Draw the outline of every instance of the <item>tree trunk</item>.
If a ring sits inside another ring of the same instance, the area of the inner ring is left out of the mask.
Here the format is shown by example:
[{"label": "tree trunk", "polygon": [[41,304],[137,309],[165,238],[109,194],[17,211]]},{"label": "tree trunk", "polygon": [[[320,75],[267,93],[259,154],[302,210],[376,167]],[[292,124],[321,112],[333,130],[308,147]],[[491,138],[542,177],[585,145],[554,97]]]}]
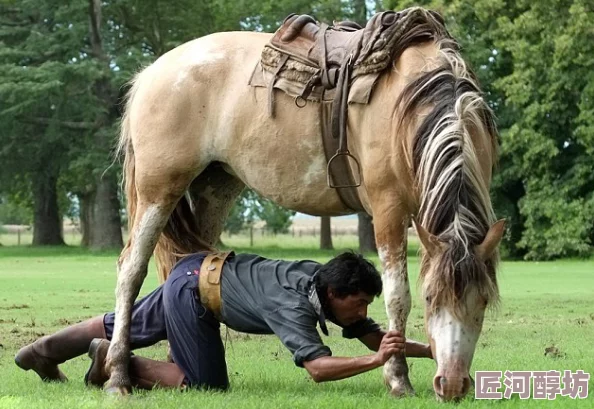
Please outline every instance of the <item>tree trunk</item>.
[{"label": "tree trunk", "polygon": [[[117,178],[114,172],[101,172],[101,176],[96,179],[95,191],[92,198],[89,248],[93,250],[116,249],[123,249],[121,225]],[[94,93],[103,104],[106,112],[98,118],[98,122],[104,127],[95,133],[96,145],[98,149],[104,149],[106,159],[109,158],[109,149],[113,135],[109,130],[111,124],[116,120],[113,108],[117,102],[118,93],[107,75],[97,80],[94,86]],[[104,49],[101,36],[102,10],[103,1],[99,0],[89,0],[89,23],[90,43],[93,57],[103,64],[107,74],[109,70],[110,58]]]},{"label": "tree trunk", "polygon": [[33,246],[52,245],[65,245],[61,227],[62,219],[59,211],[57,193],[57,181],[58,177],[57,173],[50,168],[39,170],[33,177],[34,222],[33,231]]},{"label": "tree trunk", "polygon": [[331,229],[331,218],[328,216],[322,216],[321,219],[320,249],[325,250],[332,250],[333,248]]},{"label": "tree trunk", "polygon": [[92,196],[90,215],[90,226],[89,241],[88,245],[91,250],[122,249],[123,245],[121,226],[120,209],[120,205],[117,192],[118,188],[117,182],[115,174],[107,173],[96,182],[96,190]]},{"label": "tree trunk", "polygon": [[498,203],[508,216],[508,223],[507,228],[508,234],[504,235],[502,242],[503,246],[507,249],[507,257],[519,260],[523,258],[527,251],[526,248],[519,247],[518,244],[522,238],[523,233],[525,229],[525,217],[521,214],[520,209],[519,202],[526,195],[523,182],[519,180],[509,180],[502,186],[498,189],[505,202]]},{"label": "tree trunk", "polygon": [[78,197],[79,199],[80,213],[79,217],[80,221],[80,229],[82,237],[81,240],[81,247],[89,247],[90,243],[91,227],[92,201],[93,195],[90,193],[86,193],[84,194],[79,194]]},{"label": "tree trunk", "polygon": [[366,213],[358,213],[359,224],[358,225],[359,246],[359,250],[361,253],[372,252],[377,252],[375,237],[374,227],[372,222],[372,218]]}]

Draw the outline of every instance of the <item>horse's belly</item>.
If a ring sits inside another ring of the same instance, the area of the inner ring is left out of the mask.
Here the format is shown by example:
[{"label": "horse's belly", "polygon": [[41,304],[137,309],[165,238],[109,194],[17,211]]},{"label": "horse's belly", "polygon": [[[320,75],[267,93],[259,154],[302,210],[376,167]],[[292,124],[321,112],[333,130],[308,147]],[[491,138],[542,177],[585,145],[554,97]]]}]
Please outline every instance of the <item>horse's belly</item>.
[{"label": "horse's belly", "polygon": [[321,156],[302,158],[298,154],[291,158],[281,154],[273,156],[265,155],[268,150],[264,149],[260,151],[254,151],[246,152],[243,158],[230,159],[226,166],[227,170],[242,180],[251,188],[261,195],[286,208],[305,213],[316,215],[339,215],[351,213],[342,203],[335,190],[326,186],[326,178],[325,157]]}]

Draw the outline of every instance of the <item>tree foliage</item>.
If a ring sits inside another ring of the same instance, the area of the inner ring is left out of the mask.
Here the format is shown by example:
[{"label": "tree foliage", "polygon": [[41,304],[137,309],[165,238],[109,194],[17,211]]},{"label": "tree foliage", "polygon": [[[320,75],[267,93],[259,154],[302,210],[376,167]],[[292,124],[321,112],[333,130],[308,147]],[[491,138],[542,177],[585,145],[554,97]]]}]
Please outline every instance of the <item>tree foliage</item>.
[{"label": "tree foliage", "polygon": [[502,148],[510,157],[511,165],[522,178],[525,194],[519,201],[520,210],[525,220],[525,229],[518,245],[527,250],[527,258],[548,258],[591,254],[594,236],[594,30],[592,25],[594,10],[591,2],[583,0],[549,0],[545,2],[520,1],[517,6],[520,10],[514,19],[504,16],[498,17],[497,45],[509,53],[513,63],[513,72],[494,81],[494,85],[505,92],[507,107],[521,113],[505,131],[502,140]]},{"label": "tree foliage", "polygon": [[292,218],[295,214],[295,212],[284,208],[267,199],[260,196],[251,189],[244,190],[235,203],[225,224],[225,230],[230,234],[235,234],[239,232],[243,229],[251,226],[257,221],[261,221],[265,222],[265,228],[275,234],[283,233],[287,232],[292,223]]},{"label": "tree foliage", "polygon": [[[437,9],[445,16],[449,29],[462,45],[462,52],[478,75],[488,100],[497,115],[501,138],[500,160],[494,178],[492,192],[497,214],[508,219],[508,232],[504,244],[508,255],[537,259],[591,255],[594,239],[594,93],[594,32],[593,28],[594,8],[589,0],[550,0],[538,1],[478,0],[471,3],[464,0],[444,1],[434,0],[421,2],[425,6]],[[411,1],[390,1],[387,6],[394,8],[412,6]]]}]

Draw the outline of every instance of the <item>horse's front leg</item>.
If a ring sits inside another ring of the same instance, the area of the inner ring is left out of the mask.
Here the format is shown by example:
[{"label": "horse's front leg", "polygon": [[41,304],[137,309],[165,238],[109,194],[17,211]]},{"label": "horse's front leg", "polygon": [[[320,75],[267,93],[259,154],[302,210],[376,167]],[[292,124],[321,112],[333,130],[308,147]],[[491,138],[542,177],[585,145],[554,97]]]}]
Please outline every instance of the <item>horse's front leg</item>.
[{"label": "horse's front leg", "polygon": [[[407,267],[407,236],[408,218],[403,214],[395,214],[394,207],[389,207],[388,211],[374,211],[374,225],[376,233],[376,242],[383,269],[383,282],[385,303],[389,322],[389,329],[398,331],[406,337],[406,325],[411,306],[411,298]],[[409,379],[408,368],[405,355],[401,354],[391,358],[384,366],[384,379],[392,395],[398,397],[415,394]]]}]

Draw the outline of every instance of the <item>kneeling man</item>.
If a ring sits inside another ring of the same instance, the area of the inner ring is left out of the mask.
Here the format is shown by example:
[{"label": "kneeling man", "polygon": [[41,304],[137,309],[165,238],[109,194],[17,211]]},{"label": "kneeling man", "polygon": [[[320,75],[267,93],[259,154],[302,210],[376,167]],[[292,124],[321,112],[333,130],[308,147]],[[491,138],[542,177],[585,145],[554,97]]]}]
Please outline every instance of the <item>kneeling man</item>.
[{"label": "kneeling man", "polygon": [[[312,261],[288,261],[268,259],[253,254],[236,254],[232,253],[198,253],[184,257],[175,265],[165,283],[136,303],[133,308],[130,341],[132,349],[147,347],[165,339],[169,341],[173,362],[161,362],[135,355],[130,358],[129,372],[133,386],[149,390],[157,385],[161,387],[185,387],[227,389],[229,385],[224,348],[220,333],[220,322],[237,331],[254,334],[275,334],[292,354],[295,364],[306,369],[315,382],[344,379],[381,366],[394,354],[404,353],[409,357],[432,357],[429,345],[406,340],[396,331],[384,332],[367,314],[369,305],[382,291],[381,277],[375,267],[359,254],[346,252],[323,264]],[[16,364],[24,370],[33,370],[44,380],[64,381],[67,377],[59,370],[58,365],[88,351],[93,363],[85,377],[86,384],[101,386],[109,379],[104,369],[107,352],[114,328],[114,313],[108,313],[71,326],[22,348],[15,357]],[[335,357],[322,340],[317,327],[327,336],[326,319],[341,327],[343,337],[358,339],[375,353],[357,357]]]}]

